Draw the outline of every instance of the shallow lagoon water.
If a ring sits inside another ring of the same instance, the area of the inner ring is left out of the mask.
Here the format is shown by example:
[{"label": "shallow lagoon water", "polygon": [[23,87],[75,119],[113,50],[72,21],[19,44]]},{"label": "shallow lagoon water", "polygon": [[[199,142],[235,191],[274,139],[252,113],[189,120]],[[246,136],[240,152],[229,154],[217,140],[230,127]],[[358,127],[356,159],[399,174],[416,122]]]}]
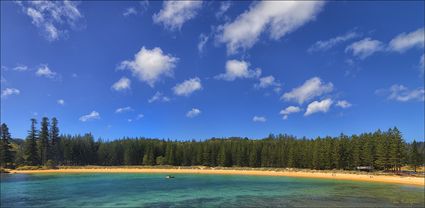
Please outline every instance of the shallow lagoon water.
[{"label": "shallow lagoon water", "polygon": [[264,176],[211,175],[176,174],[174,179],[165,179],[166,174],[133,174],[103,173],[95,174],[86,173],[82,174],[18,174],[2,175],[1,186],[1,207],[142,207],[255,207],[264,206],[279,207],[290,206],[313,207],[396,207],[405,206],[424,207],[424,188],[412,186],[336,180]]}]

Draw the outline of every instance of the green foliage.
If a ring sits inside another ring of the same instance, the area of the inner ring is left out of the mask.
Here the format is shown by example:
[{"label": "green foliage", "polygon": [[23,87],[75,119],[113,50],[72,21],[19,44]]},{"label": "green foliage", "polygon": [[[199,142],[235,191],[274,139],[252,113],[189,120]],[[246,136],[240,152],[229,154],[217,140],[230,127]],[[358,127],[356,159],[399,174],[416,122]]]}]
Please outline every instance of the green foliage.
[{"label": "green foliage", "polygon": [[56,163],[52,160],[47,160],[44,166],[48,169],[56,169],[57,167]]},{"label": "green foliage", "polygon": [[159,156],[157,157],[156,158],[156,164],[159,165],[165,165],[165,161],[163,156]]},{"label": "green foliage", "polygon": [[53,168],[57,165],[104,165],[108,166],[131,165],[150,165],[194,166],[201,165],[207,166],[240,167],[261,167],[292,168],[325,169],[342,169],[351,170],[359,166],[371,166],[379,170],[400,170],[403,165],[411,165],[415,167],[422,165],[424,161],[424,142],[405,143],[398,129],[392,128],[385,132],[378,131],[364,134],[348,136],[342,134],[338,137],[317,137],[316,139],[298,138],[286,134],[272,135],[260,140],[250,140],[246,138],[233,137],[220,139],[214,138],[203,141],[176,141],[142,138],[125,138],[117,140],[105,141],[100,140],[94,141],[92,134],[69,136],[71,135],[59,135],[58,120],[52,117],[50,127],[47,118],[43,118],[39,135],[36,126],[36,120],[31,118],[31,128],[24,144],[3,145],[11,138],[6,127],[2,126],[2,137],[1,154],[2,160],[10,157],[3,150],[11,146],[16,153],[15,160],[7,160],[9,164],[39,166],[46,168]]},{"label": "green foliage", "polygon": [[420,150],[420,145],[414,140],[411,145],[410,147],[409,156],[409,163],[413,166],[415,173],[418,166],[423,165],[424,161],[424,146],[422,142],[422,153]]},{"label": "green foliage", "polygon": [[35,119],[31,119],[31,128],[28,133],[24,148],[24,159],[26,164],[34,166],[35,165],[39,165],[40,163],[37,146],[37,136],[38,136],[35,124],[37,123]]},{"label": "green foliage", "polygon": [[39,135],[38,145],[39,157],[41,161],[41,164],[45,164],[49,158],[50,149],[49,140],[49,122],[47,117],[43,117],[42,120],[41,125],[41,129]]},{"label": "green foliage", "polygon": [[14,156],[12,150],[11,143],[10,145],[11,136],[9,132],[9,130],[6,124],[4,122],[1,126],[0,131],[0,135],[1,139],[0,144],[0,166],[3,167],[8,167],[14,160]]}]

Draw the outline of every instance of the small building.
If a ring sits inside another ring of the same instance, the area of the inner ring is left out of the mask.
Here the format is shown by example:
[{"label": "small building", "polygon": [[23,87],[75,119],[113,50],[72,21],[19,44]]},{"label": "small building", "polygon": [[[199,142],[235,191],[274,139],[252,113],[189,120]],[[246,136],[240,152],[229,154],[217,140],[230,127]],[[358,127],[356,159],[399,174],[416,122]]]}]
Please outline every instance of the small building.
[{"label": "small building", "polygon": [[356,169],[360,171],[369,171],[367,172],[372,171],[374,170],[373,166],[357,166]]}]

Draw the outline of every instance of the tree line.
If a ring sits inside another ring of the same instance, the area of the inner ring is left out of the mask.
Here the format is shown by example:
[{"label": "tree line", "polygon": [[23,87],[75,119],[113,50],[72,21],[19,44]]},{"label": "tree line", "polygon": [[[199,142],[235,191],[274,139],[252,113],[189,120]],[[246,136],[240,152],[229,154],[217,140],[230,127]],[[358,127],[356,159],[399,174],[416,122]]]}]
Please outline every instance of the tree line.
[{"label": "tree line", "polygon": [[44,116],[41,121],[40,130],[37,129],[37,120],[31,119],[30,129],[24,142],[11,145],[11,136],[6,124],[1,125],[1,148],[0,156],[2,166],[41,165],[103,165],[107,166],[116,165],[147,165],[202,166],[245,167],[270,167],[289,168],[326,169],[337,169],[352,170],[359,166],[369,166],[379,170],[401,170],[402,166],[408,165],[413,167],[416,172],[416,167],[424,165],[425,146],[423,141],[419,142],[406,143],[403,139],[401,132],[395,127],[385,131],[378,130],[372,133],[348,136],[343,134],[337,137],[318,137],[314,139],[300,138],[285,134],[271,135],[263,139],[254,140],[246,138],[235,137],[227,138],[213,138],[202,141],[189,140],[185,141],[178,141],[143,138],[124,138],[111,141],[95,140],[91,134],[77,135],[59,135],[58,121],[55,117],[50,120]]}]

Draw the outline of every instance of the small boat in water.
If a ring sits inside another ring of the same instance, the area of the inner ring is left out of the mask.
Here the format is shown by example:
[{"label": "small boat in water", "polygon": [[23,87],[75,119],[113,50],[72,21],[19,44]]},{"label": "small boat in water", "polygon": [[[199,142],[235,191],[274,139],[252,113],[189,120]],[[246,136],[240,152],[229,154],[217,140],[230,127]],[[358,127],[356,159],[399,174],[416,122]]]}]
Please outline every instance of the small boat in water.
[{"label": "small boat in water", "polygon": [[166,179],[170,179],[175,177],[174,176],[168,175],[167,174]]}]

